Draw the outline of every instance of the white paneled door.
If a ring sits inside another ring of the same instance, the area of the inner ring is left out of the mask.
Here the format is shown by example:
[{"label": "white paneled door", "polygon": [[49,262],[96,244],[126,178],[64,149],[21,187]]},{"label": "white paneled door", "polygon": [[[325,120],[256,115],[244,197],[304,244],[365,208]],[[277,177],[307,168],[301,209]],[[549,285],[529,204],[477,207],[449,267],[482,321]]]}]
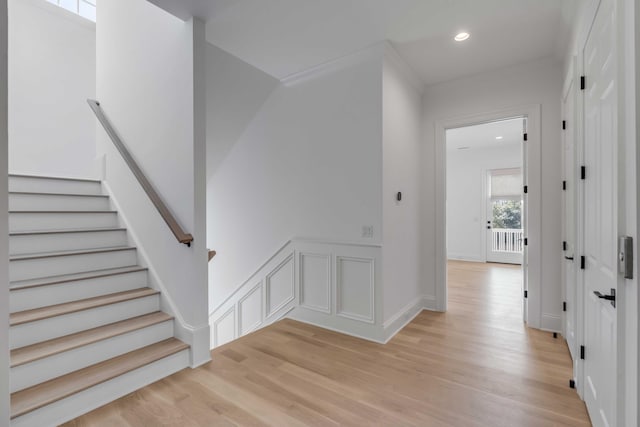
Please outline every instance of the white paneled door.
[{"label": "white paneled door", "polygon": [[618,192],[617,129],[616,32],[616,2],[612,0],[601,0],[598,12],[584,48],[584,61],[586,80],[584,99],[585,127],[584,144],[584,270],[584,396],[590,416],[594,426],[616,426],[617,375],[617,327],[615,301],[608,299],[615,295],[618,280],[617,269]]}]

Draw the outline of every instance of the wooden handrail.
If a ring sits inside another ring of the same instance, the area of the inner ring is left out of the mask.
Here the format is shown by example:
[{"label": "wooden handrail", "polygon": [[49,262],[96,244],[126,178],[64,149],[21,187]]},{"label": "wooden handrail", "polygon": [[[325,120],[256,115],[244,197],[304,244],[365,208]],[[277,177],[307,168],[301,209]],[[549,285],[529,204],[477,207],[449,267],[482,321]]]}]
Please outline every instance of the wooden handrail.
[{"label": "wooden handrail", "polygon": [[98,101],[89,99],[87,101],[97,118],[136,178],[178,241],[183,244],[190,246],[193,240],[193,236],[182,229],[178,222],[144,174],[114,129],[102,110]]}]

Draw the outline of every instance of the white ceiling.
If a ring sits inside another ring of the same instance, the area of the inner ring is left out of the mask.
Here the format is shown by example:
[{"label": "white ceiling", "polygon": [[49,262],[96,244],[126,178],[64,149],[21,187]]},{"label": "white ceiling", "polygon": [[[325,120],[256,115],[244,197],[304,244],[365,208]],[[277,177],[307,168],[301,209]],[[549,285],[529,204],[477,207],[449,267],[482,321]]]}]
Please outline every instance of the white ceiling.
[{"label": "white ceiling", "polygon": [[[563,48],[578,0],[148,0],[184,19],[194,14],[207,21],[207,40],[213,44],[274,77],[280,79],[388,39],[426,84],[432,84],[557,54]],[[454,43],[453,36],[463,30],[470,32],[472,37],[465,43]]]},{"label": "white ceiling", "polygon": [[[463,147],[467,147],[471,150],[502,147],[517,146],[522,143],[523,137],[523,119],[519,118],[464,127],[447,130],[446,137],[446,144],[447,150],[457,150]],[[495,139],[500,136],[504,139]]]}]

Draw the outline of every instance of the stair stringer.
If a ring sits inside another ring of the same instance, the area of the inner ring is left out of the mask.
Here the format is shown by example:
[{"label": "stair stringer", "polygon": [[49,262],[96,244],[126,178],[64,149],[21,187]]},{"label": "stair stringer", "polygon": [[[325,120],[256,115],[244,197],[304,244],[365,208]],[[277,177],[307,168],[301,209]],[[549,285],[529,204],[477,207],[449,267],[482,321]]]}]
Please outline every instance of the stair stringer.
[{"label": "stair stringer", "polygon": [[160,291],[160,309],[174,317],[174,327],[175,337],[190,345],[190,356],[188,366],[195,368],[211,360],[209,339],[210,335],[210,328],[209,323],[201,325],[191,325],[185,321],[171,295],[150,259],[146,250],[136,232],[127,219],[127,215],[118,202],[107,181],[102,180],[103,191],[108,195],[113,208],[118,212],[118,218],[120,225],[127,230],[127,236],[132,246],[137,248],[139,265],[148,269],[148,287]]}]

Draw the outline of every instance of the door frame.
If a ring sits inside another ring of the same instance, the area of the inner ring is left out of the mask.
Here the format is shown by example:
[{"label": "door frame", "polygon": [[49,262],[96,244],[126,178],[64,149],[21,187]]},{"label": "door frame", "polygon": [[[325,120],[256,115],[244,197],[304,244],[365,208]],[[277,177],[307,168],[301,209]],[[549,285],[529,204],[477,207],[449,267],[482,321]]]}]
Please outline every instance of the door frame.
[{"label": "door frame", "polygon": [[530,104],[475,114],[452,117],[436,121],[435,126],[435,197],[436,203],[435,214],[435,251],[436,255],[435,268],[435,288],[436,310],[446,312],[448,295],[447,284],[446,208],[446,131],[450,129],[487,123],[518,117],[526,117],[528,138],[522,147],[527,153],[523,166],[523,181],[528,187],[526,198],[527,219],[524,233],[528,239],[527,256],[523,261],[523,268],[528,288],[528,298],[524,300],[526,321],[530,327],[541,328],[541,197],[541,104]]},{"label": "door frame", "polygon": [[[578,372],[583,367],[578,362],[578,343],[584,341],[581,332],[583,315],[582,310],[582,287],[578,286],[580,272],[577,268],[581,225],[579,217],[581,191],[582,187],[578,174],[578,163],[582,163],[580,140],[582,134],[581,123],[582,100],[578,85],[577,56],[572,54],[564,82],[561,99],[562,107],[561,111],[562,120],[566,120],[568,125],[573,127],[573,165],[572,176],[567,176],[566,165],[566,146],[567,142],[566,133],[563,133],[562,142],[562,175],[564,180],[568,180],[569,184],[563,193],[562,214],[562,235],[563,241],[567,241],[566,205],[568,196],[573,199],[573,222],[572,226],[573,238],[573,246],[571,256],[575,259],[569,263],[565,257],[567,253],[565,249],[561,254],[561,292],[563,301],[567,302],[567,272],[572,269],[573,273],[575,307],[570,308],[574,314],[573,318],[574,336],[574,348],[569,348],[573,359],[574,373],[573,380],[579,378]],[[565,100],[571,97],[573,102],[573,112],[572,116],[567,116]],[[567,338],[567,312],[563,313],[562,330],[563,337]],[[579,393],[582,397],[582,383],[578,382]]]}]

